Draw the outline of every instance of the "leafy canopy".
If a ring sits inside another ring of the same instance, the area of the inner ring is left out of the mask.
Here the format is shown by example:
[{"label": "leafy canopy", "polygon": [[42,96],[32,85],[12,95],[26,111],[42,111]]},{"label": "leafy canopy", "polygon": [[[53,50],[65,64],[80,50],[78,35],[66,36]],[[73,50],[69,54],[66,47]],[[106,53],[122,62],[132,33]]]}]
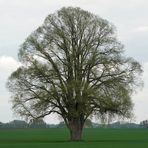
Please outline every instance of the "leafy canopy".
[{"label": "leafy canopy", "polygon": [[12,93],[12,97],[13,109],[20,115],[29,119],[34,118],[41,118],[52,113],[56,113],[63,117],[64,121],[68,126],[72,118],[80,118],[83,123],[90,115],[94,114],[100,117],[105,116],[106,114],[123,116],[126,117],[130,117],[133,104],[131,100],[131,94],[140,84],[140,75],[142,71],[140,64],[132,58],[124,56],[123,46],[116,38],[115,28],[112,24],[96,15],[78,8],[67,7],[69,8],[63,8],[55,13],[48,15],[43,24],[28,37],[22,45],[19,51],[19,58],[22,63],[22,66],[12,73],[8,80],[7,86]]}]

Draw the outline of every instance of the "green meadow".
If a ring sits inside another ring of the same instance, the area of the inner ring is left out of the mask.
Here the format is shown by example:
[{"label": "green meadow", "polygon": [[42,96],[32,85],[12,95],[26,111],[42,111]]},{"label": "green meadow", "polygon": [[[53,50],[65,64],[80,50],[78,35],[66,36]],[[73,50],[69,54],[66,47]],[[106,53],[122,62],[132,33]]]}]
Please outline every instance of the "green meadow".
[{"label": "green meadow", "polygon": [[147,148],[148,146],[148,130],[146,129],[84,129],[83,136],[83,140],[80,142],[70,142],[69,139],[69,134],[68,130],[64,129],[4,129],[0,130],[0,148],[52,148],[102,148]]}]

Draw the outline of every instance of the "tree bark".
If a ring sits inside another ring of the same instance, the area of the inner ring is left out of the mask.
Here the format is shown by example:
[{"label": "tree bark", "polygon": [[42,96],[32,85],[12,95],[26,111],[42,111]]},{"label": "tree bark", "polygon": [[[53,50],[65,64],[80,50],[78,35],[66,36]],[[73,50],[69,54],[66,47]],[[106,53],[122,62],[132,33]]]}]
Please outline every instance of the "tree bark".
[{"label": "tree bark", "polygon": [[81,137],[82,139],[82,134],[84,122],[79,119],[72,119],[69,123],[70,136],[70,140],[73,141],[81,141],[82,140]]}]

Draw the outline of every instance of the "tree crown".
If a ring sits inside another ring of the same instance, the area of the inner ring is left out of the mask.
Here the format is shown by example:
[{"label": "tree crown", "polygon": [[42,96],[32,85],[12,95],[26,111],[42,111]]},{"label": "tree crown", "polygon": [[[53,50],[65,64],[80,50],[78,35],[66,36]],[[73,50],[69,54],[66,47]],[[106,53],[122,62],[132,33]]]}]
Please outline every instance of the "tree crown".
[{"label": "tree crown", "polygon": [[7,85],[12,94],[12,101],[14,110],[22,116],[29,118],[41,118],[52,113],[56,113],[63,117],[64,120],[68,127],[72,119],[80,118],[84,122],[92,114],[96,114],[102,117],[107,114],[112,116],[116,115],[130,117],[133,104],[131,100],[131,94],[136,87],[140,85],[140,78],[139,76],[142,72],[141,65],[136,61],[134,59],[125,57],[123,53],[123,46],[116,38],[115,31],[115,27],[106,20],[101,18],[98,16],[78,8],[67,7],[69,8],[63,8],[55,13],[48,15],[43,24],[28,37],[22,45],[19,51],[19,58],[22,63],[22,66],[12,73],[8,81]]}]

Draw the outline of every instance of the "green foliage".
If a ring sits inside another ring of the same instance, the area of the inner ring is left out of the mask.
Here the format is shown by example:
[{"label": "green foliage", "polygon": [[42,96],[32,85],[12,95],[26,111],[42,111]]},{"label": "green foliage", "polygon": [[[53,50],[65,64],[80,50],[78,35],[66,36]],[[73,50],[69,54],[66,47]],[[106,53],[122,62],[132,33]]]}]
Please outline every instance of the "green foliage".
[{"label": "green foliage", "polygon": [[107,21],[93,14],[78,8],[67,7],[69,8],[63,8],[55,13],[48,15],[43,24],[28,37],[22,45],[19,51],[19,58],[22,63],[22,66],[12,74],[9,78],[7,86],[12,93],[12,101],[15,112],[28,119],[37,118],[41,118],[52,113],[57,113],[63,118],[68,128],[73,129],[75,124],[77,129],[82,130],[85,120],[91,115],[96,115],[100,118],[104,118],[110,113],[110,117],[121,116],[128,118],[131,117],[131,112],[133,105],[131,99],[131,94],[140,84],[140,75],[142,72],[141,66],[135,59],[124,57],[123,46],[116,38],[114,29],[115,27]]}]

